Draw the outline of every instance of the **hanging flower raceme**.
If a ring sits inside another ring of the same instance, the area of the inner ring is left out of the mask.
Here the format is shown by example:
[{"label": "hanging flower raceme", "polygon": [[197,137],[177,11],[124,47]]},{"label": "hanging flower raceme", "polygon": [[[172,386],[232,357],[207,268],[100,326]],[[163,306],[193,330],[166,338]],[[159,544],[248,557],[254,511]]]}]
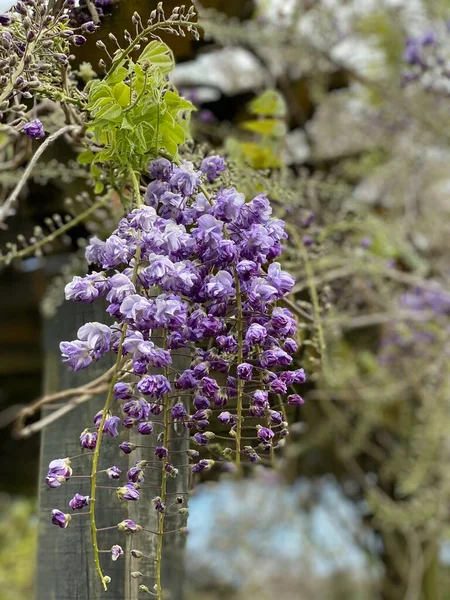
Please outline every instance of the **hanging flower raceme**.
[{"label": "hanging flower raceme", "polygon": [[[294,279],[283,269],[278,261],[286,235],[283,221],[272,217],[270,202],[263,193],[249,201],[234,188],[221,189],[209,197],[203,185],[203,177],[212,183],[226,167],[221,157],[207,157],[198,171],[191,162],[175,165],[162,157],[149,165],[151,181],[145,194],[146,204],[130,211],[107,240],[92,239],[86,250],[86,257],[95,270],[85,277],[76,277],[66,288],[66,297],[87,304],[103,296],[108,304],[107,313],[115,320],[114,324],[88,323],[79,329],[77,339],[60,345],[63,358],[74,371],[82,370],[109,352],[117,353],[121,365],[127,365],[113,385],[113,396],[120,407],[119,414],[99,412],[94,418],[94,427],[85,429],[80,436],[82,448],[96,450],[99,433],[117,437],[120,425],[150,438],[161,432],[152,421],[153,416],[164,415],[165,423],[188,428],[194,448],[188,451],[192,473],[202,473],[214,467],[215,461],[206,457],[210,446],[225,437],[228,447],[223,450],[222,462],[240,464],[273,460],[273,450],[282,444],[287,432],[285,404],[300,405],[304,400],[289,387],[305,382],[304,369],[289,370],[297,347],[295,317],[281,302],[294,286]],[[144,492],[139,488],[144,480],[145,460],[126,472],[127,482],[116,490],[119,500],[137,501]],[[153,447],[154,454],[161,462],[162,477],[177,477],[178,470],[171,464],[170,443],[159,435]],[[172,354],[181,350],[192,357],[188,368],[181,372],[173,369]],[[167,498],[162,494],[152,500],[160,519],[164,518]],[[67,479],[63,466],[61,471],[49,471],[50,482]],[[137,445],[123,441],[119,447],[125,455],[133,452]],[[112,466],[107,472],[110,478],[121,477]],[[163,374],[155,374],[153,369],[162,369]]]}]

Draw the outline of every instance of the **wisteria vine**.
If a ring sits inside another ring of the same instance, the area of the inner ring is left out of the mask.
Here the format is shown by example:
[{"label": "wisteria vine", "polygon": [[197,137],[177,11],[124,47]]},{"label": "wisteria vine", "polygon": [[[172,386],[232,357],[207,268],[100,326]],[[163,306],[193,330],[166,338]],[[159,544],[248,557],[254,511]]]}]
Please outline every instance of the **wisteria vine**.
[{"label": "wisteria vine", "polygon": [[[111,351],[117,356],[104,409],[94,416],[93,425],[80,434],[80,446],[93,454],[90,497],[77,494],[69,503],[71,510],[89,509],[96,567],[105,588],[110,580],[101,567],[95,513],[98,459],[103,435],[117,438],[120,426],[155,439],[154,454],[161,462],[161,488],[152,501],[158,514],[156,582],[153,590],[141,585],[140,589],[162,598],[161,567],[168,478],[179,474],[171,461],[169,426],[175,422],[190,431],[192,448],[187,451],[193,474],[203,473],[216,466],[241,473],[245,466],[258,462],[271,465],[276,447],[281,447],[288,432],[284,404],[299,405],[304,401],[292,387],[305,381],[304,369],[289,370],[297,349],[295,317],[279,303],[291,291],[295,280],[277,263],[286,236],[284,222],[271,216],[270,200],[262,193],[249,201],[234,188],[222,188],[210,195],[204,182],[213,183],[226,167],[223,158],[211,155],[202,161],[199,171],[191,162],[174,163],[162,157],[149,163],[150,181],[142,203],[137,176],[131,172],[136,204],[105,242],[93,237],[86,249],[86,259],[96,269],[84,277],[76,277],[65,288],[66,299],[87,303],[106,297],[108,314],[115,322],[111,325],[92,321],[79,328],[77,340],[60,342],[63,360],[77,372]],[[140,500],[147,461],[138,461],[126,474],[126,481],[116,489],[120,501]],[[46,484],[57,488],[72,476],[71,460],[67,458],[50,462]],[[173,356],[181,352],[190,356],[190,367],[180,372],[173,367]],[[63,528],[69,525],[71,514],[54,509],[51,522]],[[212,441],[227,441],[219,456],[211,457],[208,447]],[[140,531],[140,526],[127,519],[116,526],[121,531]],[[118,448],[127,455],[133,452],[138,445],[123,441]],[[119,468],[112,466],[104,473],[111,479],[121,479]],[[116,561],[123,553],[122,546],[114,544],[110,556]],[[162,431],[158,431],[152,416],[163,415]],[[142,556],[145,550],[132,549],[133,557]],[[211,430],[223,430],[224,436]],[[155,334],[162,345],[155,344]]]}]

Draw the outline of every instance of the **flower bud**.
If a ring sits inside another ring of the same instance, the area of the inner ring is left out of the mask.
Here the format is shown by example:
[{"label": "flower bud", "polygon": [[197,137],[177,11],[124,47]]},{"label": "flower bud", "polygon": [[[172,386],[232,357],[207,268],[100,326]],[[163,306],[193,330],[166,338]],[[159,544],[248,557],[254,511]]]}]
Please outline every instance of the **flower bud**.
[{"label": "flower bud", "polygon": [[117,496],[120,500],[124,500],[135,501],[139,500],[140,495],[138,490],[136,488],[132,483],[128,483],[124,486],[120,487],[116,490]]},{"label": "flower bud", "polygon": [[143,557],[143,553],[140,551],[136,549],[132,549],[130,552],[133,557],[139,559],[141,559]]},{"label": "flower bud", "polygon": [[0,26],[7,26],[11,24],[12,20],[12,18],[10,14],[9,14],[4,13],[0,14]]},{"label": "flower bud", "polygon": [[119,446],[119,447],[125,454],[129,454],[134,450],[135,450],[137,446],[135,444],[128,442],[122,442]]},{"label": "flower bud", "polygon": [[116,466],[113,466],[105,470],[109,479],[119,479],[121,474],[121,470]]},{"label": "flower bud", "polygon": [[72,39],[73,43],[77,46],[81,46],[85,44],[87,40],[86,39],[84,36],[80,35],[74,35]]},{"label": "flower bud", "polygon": [[121,546],[117,545],[113,545],[111,549],[111,557],[113,561],[115,561],[121,556],[125,553],[124,552]]},{"label": "flower bud", "polygon": [[132,578],[137,579],[143,576],[143,574],[142,573],[138,571],[133,571],[135,572],[131,572],[131,577],[134,577]]},{"label": "flower bud", "polygon": [[134,533],[135,532],[140,532],[143,528],[130,519],[125,519],[118,524],[117,527],[119,531],[130,532]]},{"label": "flower bud", "polygon": [[96,27],[93,21],[91,21],[84,23],[82,26],[82,30],[88,33],[93,33],[96,31]]},{"label": "flower bud", "polygon": [[72,518],[70,514],[66,514],[61,511],[57,509],[53,509],[51,515],[51,520],[53,524],[58,526],[61,528],[67,528],[68,525],[71,519]]}]

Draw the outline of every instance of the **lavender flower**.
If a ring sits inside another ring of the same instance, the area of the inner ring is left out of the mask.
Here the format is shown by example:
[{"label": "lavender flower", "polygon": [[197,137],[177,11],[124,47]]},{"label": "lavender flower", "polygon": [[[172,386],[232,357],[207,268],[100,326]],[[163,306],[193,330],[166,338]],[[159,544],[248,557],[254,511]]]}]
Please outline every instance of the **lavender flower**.
[{"label": "lavender flower", "polygon": [[122,442],[119,446],[119,447],[125,454],[129,454],[134,450],[135,450],[137,446],[135,444],[128,442]]},{"label": "lavender flower", "polygon": [[290,405],[296,406],[300,406],[304,404],[305,402],[303,398],[300,395],[296,394],[290,394],[287,399],[287,403]]},{"label": "lavender flower", "polygon": [[260,440],[264,442],[270,442],[274,436],[274,432],[272,430],[265,427],[259,425],[258,427],[257,425],[257,435]]},{"label": "lavender flower", "polygon": [[191,467],[191,472],[196,473],[198,473],[210,470],[215,463],[215,461],[213,460],[202,459]]},{"label": "lavender flower", "polygon": [[121,546],[117,545],[113,545],[111,549],[111,557],[113,561],[115,561],[121,556],[125,553],[124,552]]},{"label": "lavender flower", "polygon": [[132,532],[138,532],[142,530],[142,527],[134,522],[134,521],[130,519],[126,519],[122,521],[117,525],[119,531]]},{"label": "lavender flower", "polygon": [[200,169],[205,175],[210,184],[218,177],[219,173],[223,172],[226,168],[224,159],[218,155],[214,155],[206,158],[202,161]]},{"label": "lavender flower", "polygon": [[112,466],[105,470],[109,479],[113,479],[114,480],[119,479],[121,474],[121,470],[116,466]]},{"label": "lavender flower", "polygon": [[27,123],[23,127],[23,131],[29,138],[34,139],[39,139],[45,137],[45,134],[42,122],[38,118]]},{"label": "lavender flower", "polygon": [[87,429],[85,429],[80,436],[80,444],[82,448],[85,448],[90,450],[94,450],[96,446],[98,436],[97,432],[92,432]]},{"label": "lavender flower", "polygon": [[67,528],[68,525],[71,519],[72,518],[70,514],[66,514],[57,509],[53,509],[51,513],[51,518],[52,524],[59,526],[61,528]]},{"label": "lavender flower", "polygon": [[148,421],[146,422],[139,423],[139,424],[137,428],[137,432],[142,435],[150,435],[153,431],[153,423]]},{"label": "lavender flower", "polygon": [[69,501],[69,505],[73,510],[77,510],[85,507],[89,505],[89,496],[84,496],[80,494],[76,493],[74,497]]},{"label": "lavender flower", "polygon": [[133,394],[132,387],[131,385],[126,383],[120,382],[119,382],[114,385],[114,396],[116,399],[127,400],[131,398]]},{"label": "lavender flower", "polygon": [[116,492],[119,499],[122,500],[136,501],[139,500],[140,495],[138,490],[134,486],[132,483],[126,483],[125,486],[118,488]]}]

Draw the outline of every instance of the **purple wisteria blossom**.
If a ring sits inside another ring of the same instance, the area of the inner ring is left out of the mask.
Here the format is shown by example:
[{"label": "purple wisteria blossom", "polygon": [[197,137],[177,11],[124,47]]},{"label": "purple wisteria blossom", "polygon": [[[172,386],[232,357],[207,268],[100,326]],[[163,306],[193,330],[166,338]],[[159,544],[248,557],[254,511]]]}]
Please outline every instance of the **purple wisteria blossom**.
[{"label": "purple wisteria blossom", "polygon": [[[178,437],[185,428],[194,447],[186,452],[191,473],[202,473],[214,467],[215,461],[204,457],[214,451],[222,470],[238,469],[238,461],[257,462],[270,452],[278,451],[288,431],[281,403],[297,407],[304,403],[296,388],[305,381],[304,369],[293,369],[293,355],[298,351],[296,317],[280,302],[293,290],[294,280],[283,268],[279,258],[286,235],[283,221],[273,217],[270,201],[263,193],[249,199],[236,188],[224,187],[210,194],[204,185],[213,182],[225,169],[225,161],[216,155],[204,158],[199,169],[187,161],[175,165],[164,157],[151,161],[145,176],[152,178],[143,197],[144,204],[128,210],[106,241],[93,237],[86,248],[86,258],[95,270],[84,277],[77,276],[64,288],[68,300],[89,304],[99,299],[106,302],[107,323],[89,322],[78,329],[76,340],[61,342],[62,359],[77,372],[108,354],[117,365],[108,396],[107,408],[94,416],[94,427],[84,429],[80,436],[80,446],[97,453],[101,421],[105,436],[116,438],[119,433],[148,436],[135,444],[123,437],[115,446],[126,456],[141,448],[159,460],[151,468],[160,470],[161,481],[178,476],[178,465],[174,465],[174,438],[166,432],[173,429]],[[146,461],[139,461],[126,471],[125,483],[116,489],[118,499],[131,502],[152,499],[144,482]],[[68,458],[51,462],[45,483],[57,488],[73,474]],[[90,498],[77,493],[69,504],[73,510],[87,506]],[[117,525],[118,531],[137,532],[142,528],[127,518]],[[162,492],[152,500],[162,519],[168,505]],[[122,476],[117,466],[99,472],[99,477],[117,480]],[[54,518],[59,527],[67,526],[67,516],[59,512]],[[122,555],[121,546],[114,545],[110,551],[113,561]],[[219,451],[225,428],[229,447]],[[244,447],[244,440],[254,440]],[[180,367],[180,356],[186,363]]]},{"label": "purple wisteria blossom", "polygon": [[61,528],[67,528],[68,525],[71,519],[72,518],[70,514],[66,514],[61,511],[57,509],[53,509],[51,515],[51,520],[53,524],[58,526]]},{"label": "purple wisteria blossom", "polygon": [[45,133],[42,122],[38,119],[34,119],[23,126],[23,131],[29,138],[34,139],[39,139],[45,137]]},{"label": "purple wisteria blossom", "polygon": [[78,510],[85,507],[89,505],[89,497],[76,493],[74,497],[69,501],[69,506],[74,510]]}]

